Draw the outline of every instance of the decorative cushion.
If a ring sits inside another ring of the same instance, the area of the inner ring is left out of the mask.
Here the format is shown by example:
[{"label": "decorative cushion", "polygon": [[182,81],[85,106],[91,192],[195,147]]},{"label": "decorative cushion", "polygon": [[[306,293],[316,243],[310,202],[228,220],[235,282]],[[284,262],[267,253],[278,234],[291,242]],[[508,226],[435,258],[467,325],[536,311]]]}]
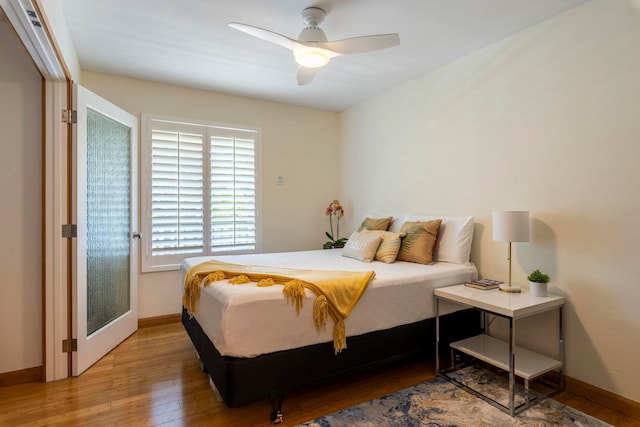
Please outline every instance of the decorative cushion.
[{"label": "decorative cushion", "polygon": [[345,245],[342,252],[342,256],[354,258],[366,262],[371,262],[374,258],[374,257],[382,239],[380,235],[358,231],[352,233]]},{"label": "decorative cushion", "polygon": [[379,235],[382,240],[376,252],[374,260],[386,263],[391,263],[395,262],[398,253],[401,245],[401,238],[407,235],[404,233],[395,233],[379,230],[370,230],[364,229],[363,232]]},{"label": "decorative cushion", "polygon": [[433,261],[454,263],[463,265],[469,262],[474,230],[474,216],[437,216],[429,214],[406,214],[390,212],[378,212],[370,211],[364,216],[372,218],[381,218],[393,214],[393,218],[388,231],[398,233],[405,222],[422,222],[441,219],[442,221],[433,253]]},{"label": "decorative cushion", "polygon": [[387,231],[390,225],[393,218],[392,217],[378,218],[373,218],[365,217],[365,218],[358,229],[358,231],[362,231],[365,228],[369,230],[378,230]]},{"label": "decorative cushion", "polygon": [[416,215],[410,215],[406,221],[429,221],[439,219],[443,220],[442,221],[435,246],[433,260],[437,262],[444,262],[460,264],[466,264],[469,262],[474,230],[474,216],[459,216],[461,217],[449,216]]},{"label": "decorative cushion", "polygon": [[397,258],[399,260],[424,264],[433,264],[433,254],[438,234],[442,222],[441,218],[436,220],[423,222],[407,222],[402,226],[401,231],[406,233],[406,237],[403,238]]}]

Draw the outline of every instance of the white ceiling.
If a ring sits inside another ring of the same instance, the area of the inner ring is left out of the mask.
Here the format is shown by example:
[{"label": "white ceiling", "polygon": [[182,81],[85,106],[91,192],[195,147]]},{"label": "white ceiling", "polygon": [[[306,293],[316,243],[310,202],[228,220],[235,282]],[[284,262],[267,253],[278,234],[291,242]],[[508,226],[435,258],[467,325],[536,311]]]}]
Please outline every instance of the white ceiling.
[{"label": "white ceiling", "polygon": [[[334,111],[340,111],[378,93],[421,75],[580,4],[587,0],[241,0],[62,0],[64,13],[83,70],[117,75]],[[321,26],[330,41],[364,35],[399,32],[401,45],[380,51],[336,57],[318,73],[310,85],[299,87],[296,81],[296,65],[290,51],[229,28],[227,24],[234,21],[261,27],[296,39],[304,26],[300,17],[301,10],[309,6],[318,6],[329,13]]]}]

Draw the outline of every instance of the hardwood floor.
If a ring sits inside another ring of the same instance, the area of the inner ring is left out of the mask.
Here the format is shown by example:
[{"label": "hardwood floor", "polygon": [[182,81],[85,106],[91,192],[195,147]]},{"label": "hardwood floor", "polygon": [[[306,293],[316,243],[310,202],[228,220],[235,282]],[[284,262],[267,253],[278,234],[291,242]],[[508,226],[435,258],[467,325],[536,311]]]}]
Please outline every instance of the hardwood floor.
[{"label": "hardwood floor", "polygon": [[[231,410],[218,401],[208,384],[208,376],[201,372],[192,345],[180,323],[142,328],[79,377],[50,383],[32,383],[0,388],[0,426],[7,426],[156,426],[271,426],[269,416],[273,408],[267,400]],[[366,375],[352,376],[342,381],[306,389],[287,396],[284,402],[284,426],[291,426],[410,386],[433,378],[433,364],[429,362],[416,362],[410,364],[388,367]],[[553,398],[617,426],[638,426],[640,421],[631,419],[563,391]]]}]

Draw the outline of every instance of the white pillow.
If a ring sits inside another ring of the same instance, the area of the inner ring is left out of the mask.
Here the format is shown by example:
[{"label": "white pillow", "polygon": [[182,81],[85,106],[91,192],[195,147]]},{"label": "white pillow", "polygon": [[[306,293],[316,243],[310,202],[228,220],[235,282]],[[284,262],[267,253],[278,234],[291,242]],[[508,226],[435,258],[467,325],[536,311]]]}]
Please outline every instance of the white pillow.
[{"label": "white pillow", "polygon": [[402,215],[397,215],[393,217],[393,220],[390,226],[389,231],[399,233],[401,229],[405,222],[409,222],[411,217],[410,216],[405,214],[400,214]]},{"label": "white pillow", "polygon": [[342,252],[342,256],[354,258],[366,262],[371,262],[374,258],[378,248],[382,239],[381,235],[376,233],[360,232],[355,231],[351,235],[345,245]]},{"label": "white pillow", "polygon": [[398,215],[374,213],[368,213],[365,217],[379,218],[389,216],[394,217],[388,231],[399,233],[404,222],[427,221],[438,219],[442,220],[433,254],[434,262],[446,262],[460,264],[467,264],[469,260],[473,237],[474,225],[474,216],[468,216],[461,217],[451,216],[440,216],[416,214],[412,215],[402,214]]},{"label": "white pillow", "polygon": [[444,216],[422,215],[410,215],[408,221],[428,221],[438,219],[442,219],[442,221],[437,238],[436,245],[434,249],[434,261],[461,264],[465,264],[469,262],[471,247],[473,238],[474,224],[474,216],[460,217]]}]

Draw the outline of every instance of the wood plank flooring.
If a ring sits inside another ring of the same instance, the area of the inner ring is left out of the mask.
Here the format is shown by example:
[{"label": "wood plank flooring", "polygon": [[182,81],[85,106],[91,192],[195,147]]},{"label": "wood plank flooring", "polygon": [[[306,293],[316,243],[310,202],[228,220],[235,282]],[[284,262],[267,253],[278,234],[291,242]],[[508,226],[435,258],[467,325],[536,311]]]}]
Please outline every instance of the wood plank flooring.
[{"label": "wood plank flooring", "polygon": [[[79,377],[50,383],[32,383],[0,388],[0,426],[221,426],[271,426],[269,415],[273,408],[267,400],[232,409],[219,402],[208,384],[208,376],[201,372],[192,345],[180,323],[142,328]],[[283,426],[290,426],[432,379],[434,367],[431,362],[416,362],[381,369],[369,374],[349,377],[342,381],[302,390],[286,397],[283,408],[284,420]],[[555,396],[557,400],[618,426],[638,426],[640,421],[631,419],[563,391]]]}]

